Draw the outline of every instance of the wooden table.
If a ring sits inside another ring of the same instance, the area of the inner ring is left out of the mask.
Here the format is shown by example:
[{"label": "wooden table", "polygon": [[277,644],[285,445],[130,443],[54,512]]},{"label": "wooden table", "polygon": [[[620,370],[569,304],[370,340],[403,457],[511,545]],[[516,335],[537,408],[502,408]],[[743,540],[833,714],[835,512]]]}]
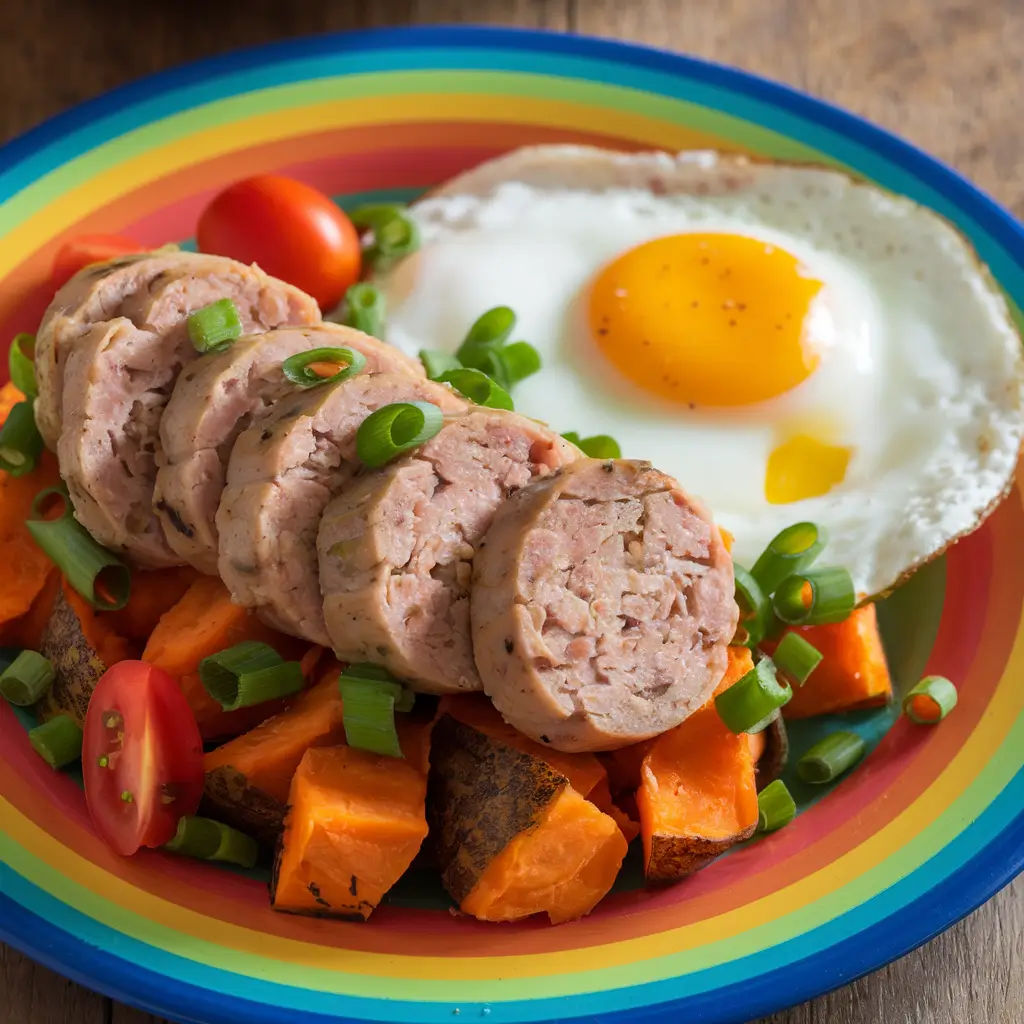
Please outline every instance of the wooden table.
[{"label": "wooden table", "polygon": [[[577,0],[176,0],[172,3],[146,3],[141,0],[1,0],[0,5],[0,136],[7,138],[70,105],[132,78],[226,49],[306,33],[372,26],[446,22],[504,23],[590,33],[670,47],[750,69],[837,102],[892,129],[960,169],[1020,215],[1024,214],[1024,141],[1019,100],[1024,50],[1024,4],[1019,0]],[[963,923],[900,962],[831,995],[771,1019],[773,1024],[1020,1024],[1024,1019],[1024,878]],[[90,993],[0,946],[0,1024],[157,1024],[153,1018]]]}]

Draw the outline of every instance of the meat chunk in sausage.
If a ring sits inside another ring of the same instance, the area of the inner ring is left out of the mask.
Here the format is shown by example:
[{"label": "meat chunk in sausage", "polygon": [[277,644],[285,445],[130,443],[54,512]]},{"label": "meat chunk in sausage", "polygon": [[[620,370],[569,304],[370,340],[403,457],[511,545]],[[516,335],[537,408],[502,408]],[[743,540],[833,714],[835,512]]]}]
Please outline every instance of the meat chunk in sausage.
[{"label": "meat chunk in sausage", "polygon": [[217,575],[217,536],[215,517],[225,483],[227,462],[235,441],[244,430],[264,417],[277,402],[299,391],[284,375],[280,366],[288,357],[317,348],[347,348],[366,356],[366,372],[396,372],[423,377],[422,365],[394,348],[356,330],[330,323],[304,327],[283,327],[237,340],[226,352],[205,355],[189,365],[179,377],[160,423],[161,464],[156,477],[154,505],[169,545],[180,558],[206,574]]},{"label": "meat chunk in sausage", "polygon": [[238,604],[258,609],[263,619],[276,628],[326,646],[330,643],[324,622],[316,549],[317,531],[324,508],[361,467],[356,451],[356,433],[368,414],[393,402],[430,401],[448,415],[464,412],[466,404],[446,386],[402,373],[361,374],[338,384],[324,386],[282,402],[267,419],[243,432],[235,443],[228,465],[227,482],[216,517],[219,540],[218,571]]},{"label": "meat chunk in sausage", "polygon": [[159,443],[159,422],[179,371],[198,356],[187,335],[188,314],[224,297],[234,300],[244,329],[253,333],[286,323],[316,322],[320,310],[304,293],[253,268],[224,258],[171,252],[81,271],[58,295],[43,321],[35,363],[42,370],[36,416],[51,441],[56,430],[58,459],[79,520],[104,546],[127,553],[139,566],[154,568],[182,562],[168,544],[152,507]]},{"label": "meat chunk in sausage", "polygon": [[471,609],[475,655],[484,688],[507,722],[535,740],[569,752],[613,749],[657,735],[675,726],[708,700],[723,674],[737,619],[731,559],[707,510],[672,479],[644,462],[581,460],[517,493],[500,509],[476,556]]},{"label": "meat chunk in sausage", "polygon": [[384,666],[418,690],[439,693],[479,690],[482,685],[473,660],[469,611],[469,588],[475,549],[506,496],[578,457],[578,451],[552,431],[516,413],[477,408],[451,419],[434,438],[403,458],[353,481],[328,505],[317,537],[326,626],[335,652],[342,661],[370,661]]}]

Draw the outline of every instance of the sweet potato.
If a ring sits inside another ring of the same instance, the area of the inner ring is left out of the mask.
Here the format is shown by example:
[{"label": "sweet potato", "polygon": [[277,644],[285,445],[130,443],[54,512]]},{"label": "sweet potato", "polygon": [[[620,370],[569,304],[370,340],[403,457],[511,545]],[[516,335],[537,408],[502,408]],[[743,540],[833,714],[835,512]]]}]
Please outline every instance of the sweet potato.
[{"label": "sweet potato", "polygon": [[13,382],[7,381],[0,388],[0,424],[4,423],[12,408],[20,402],[25,400],[24,394],[14,386]]},{"label": "sweet potato", "polygon": [[107,613],[116,632],[133,642],[146,645],[161,619],[184,595],[193,583],[201,577],[197,570],[184,566],[152,571],[133,571],[130,599],[123,609]]},{"label": "sweet potato", "polygon": [[823,655],[823,659],[803,686],[794,688],[793,698],[783,709],[784,717],[794,719],[880,706],[892,700],[892,683],[878,627],[875,605],[869,604],[856,609],[844,622],[800,628],[796,630]]},{"label": "sweet potato", "polygon": [[41,638],[40,652],[53,663],[56,674],[52,688],[35,708],[44,719],[63,713],[69,715],[83,727],[89,701],[97,683],[108,667],[127,658],[129,653],[127,641],[110,629],[108,621],[85,601],[65,580],[54,598],[52,611]]},{"label": "sweet potato", "polygon": [[445,715],[434,726],[428,808],[444,884],[464,912],[485,921],[516,920],[544,912],[554,924],[588,914],[613,885],[628,845],[616,822],[573,789],[565,775],[554,770],[550,764]]},{"label": "sweet potato", "polygon": [[645,874],[649,883],[674,882],[706,865],[736,843],[752,836],[758,817],[754,761],[748,736],[732,734],[719,717],[713,704],[707,704],[680,725],[657,738],[644,761],[637,796],[644,850]]},{"label": "sweet potato", "polygon": [[[399,880],[412,863],[428,832],[425,809],[427,783],[425,774],[410,761],[391,758],[343,746],[314,748],[307,751],[292,778],[288,800],[289,808],[271,882],[271,904],[277,911],[361,921],[367,919],[386,892]],[[428,733],[429,723],[420,729]]]},{"label": "sweet potato", "polygon": [[48,574],[43,588],[34,600],[28,612],[20,618],[0,629],[0,640],[4,645],[23,649],[40,650],[44,632],[52,614],[57,595],[62,587],[62,578],[55,566],[53,571]]},{"label": "sweet potato", "polygon": [[612,797],[608,780],[606,775],[587,795],[587,799],[599,809],[610,816],[618,825],[628,844],[639,835],[640,829],[639,823],[615,803]]}]

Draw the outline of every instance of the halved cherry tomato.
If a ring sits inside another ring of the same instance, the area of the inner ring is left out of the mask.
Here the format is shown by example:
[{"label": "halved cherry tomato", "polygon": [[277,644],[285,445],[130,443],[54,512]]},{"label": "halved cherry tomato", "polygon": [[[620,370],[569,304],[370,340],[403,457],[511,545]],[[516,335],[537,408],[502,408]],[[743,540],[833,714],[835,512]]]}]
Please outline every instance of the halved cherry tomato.
[{"label": "halved cherry tomato", "polygon": [[165,671],[143,662],[125,661],[114,665],[102,676],[90,700],[85,723],[82,760],[86,799],[92,820],[100,835],[120,854],[129,856],[142,847],[160,847],[174,836],[179,818],[196,812],[204,785],[202,741],[195,720],[177,681]]},{"label": "halved cherry tomato", "polygon": [[52,271],[52,282],[55,288],[59,288],[80,270],[89,265],[105,261],[119,256],[145,251],[145,247],[131,239],[119,235],[92,234],[78,236],[70,239],[63,244],[55,256]]},{"label": "halved cherry tomato", "polygon": [[299,287],[315,298],[325,311],[338,304],[346,289],[358,280],[361,268],[360,235],[344,212],[327,195],[304,183],[279,175],[261,175],[237,182],[218,194],[201,214],[197,228],[197,244],[202,252],[230,257],[245,263],[257,263],[264,271]]}]

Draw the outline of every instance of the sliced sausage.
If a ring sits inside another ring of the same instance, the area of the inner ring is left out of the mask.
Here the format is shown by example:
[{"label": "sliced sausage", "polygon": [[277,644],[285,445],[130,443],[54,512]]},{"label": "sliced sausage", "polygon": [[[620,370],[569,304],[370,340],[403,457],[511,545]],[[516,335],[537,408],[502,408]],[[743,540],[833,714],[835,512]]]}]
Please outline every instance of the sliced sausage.
[{"label": "sliced sausage", "polygon": [[485,690],[508,722],[533,739],[567,752],[612,749],[657,735],[677,725],[709,698],[726,668],[726,649],[735,631],[737,616],[731,559],[706,509],[670,478],[643,462],[582,460],[514,495],[499,511],[476,557],[471,609],[475,656]]},{"label": "sliced sausage", "polygon": [[330,503],[319,528],[318,549],[326,626],[337,656],[346,661],[370,661],[381,664],[419,690],[440,693],[479,690],[482,685],[473,660],[469,613],[469,586],[475,549],[506,496],[580,456],[576,448],[542,425],[515,413],[475,408],[450,420],[434,438],[403,458],[353,482]]},{"label": "sliced sausage", "polygon": [[[181,559],[170,549],[152,507],[161,416],[181,367],[198,356],[187,335],[186,315],[224,296],[234,300],[245,330],[256,332],[290,321],[314,320],[320,315],[313,301],[291,286],[235,261],[186,253],[154,255],[109,272],[73,311],[63,310],[44,324],[48,340],[36,364],[63,360],[57,454],[79,520],[104,546],[127,553],[139,566],[156,567],[179,564]],[[40,409],[53,408],[55,377],[51,375],[47,393],[40,389]],[[121,284],[115,295],[110,293],[111,277]]]},{"label": "sliced sausage", "polygon": [[154,506],[169,544],[179,557],[207,574],[217,575],[217,536],[215,517],[224,486],[228,459],[236,438],[278,401],[298,390],[282,373],[281,364],[290,356],[319,347],[347,347],[366,356],[366,372],[393,371],[423,377],[422,364],[396,349],[358,331],[328,322],[308,327],[286,327],[240,339],[225,352],[200,357],[180,375],[160,422],[161,464],[155,481]]},{"label": "sliced sausage", "polygon": [[363,420],[376,409],[395,402],[426,401],[436,404],[448,415],[464,412],[466,404],[446,386],[405,374],[361,374],[337,385],[326,385],[280,403],[267,419],[243,432],[235,443],[228,465],[227,480],[215,522],[219,535],[218,571],[238,604],[258,608],[263,619],[275,627],[328,647],[318,575],[316,540],[320,517],[332,497],[349,482],[360,465],[356,453],[356,433]]}]

